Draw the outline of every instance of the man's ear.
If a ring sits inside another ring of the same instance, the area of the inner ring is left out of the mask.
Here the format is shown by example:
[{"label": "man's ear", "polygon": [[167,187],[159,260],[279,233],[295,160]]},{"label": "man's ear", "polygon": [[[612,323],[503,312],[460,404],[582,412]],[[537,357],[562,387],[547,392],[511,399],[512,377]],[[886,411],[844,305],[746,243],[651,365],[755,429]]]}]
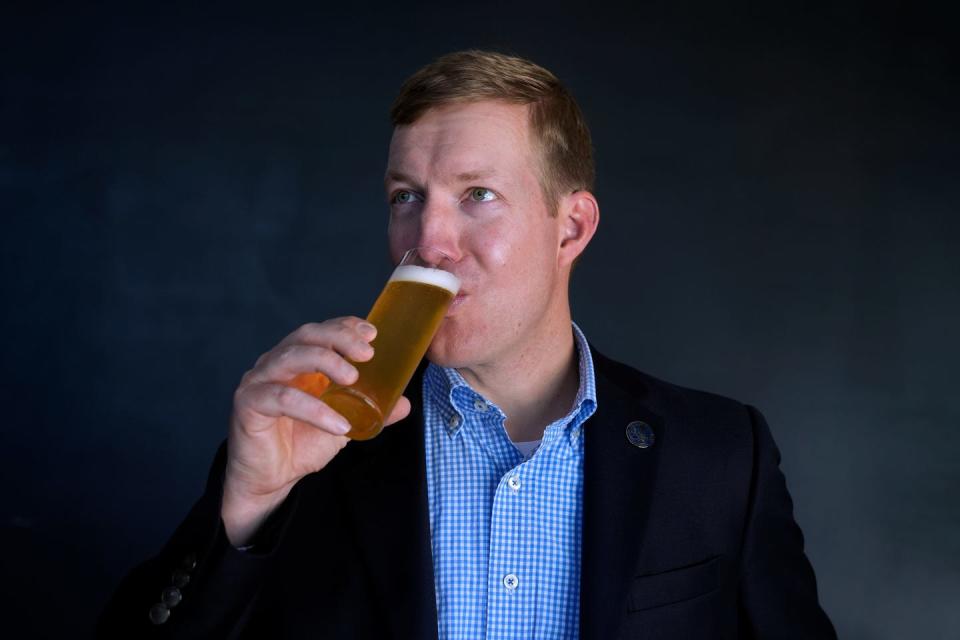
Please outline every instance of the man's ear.
[{"label": "man's ear", "polygon": [[558,203],[558,215],[560,219],[561,231],[559,251],[559,257],[561,265],[572,265],[578,256],[583,252],[595,233],[599,222],[599,205],[593,194],[585,190],[580,190],[563,196]]}]

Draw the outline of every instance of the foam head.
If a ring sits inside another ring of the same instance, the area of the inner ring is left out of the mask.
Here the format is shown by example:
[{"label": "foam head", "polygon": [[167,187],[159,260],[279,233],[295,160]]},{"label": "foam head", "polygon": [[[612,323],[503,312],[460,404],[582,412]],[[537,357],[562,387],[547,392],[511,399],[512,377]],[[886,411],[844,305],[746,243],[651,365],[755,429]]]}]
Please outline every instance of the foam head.
[{"label": "foam head", "polygon": [[404,265],[396,268],[390,278],[390,281],[400,281],[417,282],[442,288],[450,291],[455,296],[459,290],[460,286],[460,281],[456,276],[449,272],[439,269],[423,267],[415,265]]}]

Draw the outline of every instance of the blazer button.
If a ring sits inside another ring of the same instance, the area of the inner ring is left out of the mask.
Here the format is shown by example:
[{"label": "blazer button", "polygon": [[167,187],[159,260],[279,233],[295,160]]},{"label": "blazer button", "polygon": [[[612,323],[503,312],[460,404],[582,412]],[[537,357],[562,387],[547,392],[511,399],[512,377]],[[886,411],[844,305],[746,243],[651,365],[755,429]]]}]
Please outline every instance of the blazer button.
[{"label": "blazer button", "polygon": [[628,424],[626,428],[626,436],[629,442],[636,447],[644,449],[653,446],[655,442],[655,434],[652,428],[647,423],[640,421],[635,421]]},{"label": "blazer button", "polygon": [[171,586],[164,590],[161,597],[164,605],[169,608],[174,607],[182,601],[182,594],[178,588]]},{"label": "blazer button", "polygon": [[159,625],[164,623],[170,618],[170,610],[164,603],[158,603],[153,605],[149,611],[149,620],[155,625]]},{"label": "blazer button", "polygon": [[179,588],[183,588],[189,583],[190,579],[190,575],[186,572],[181,570],[176,570],[172,575],[172,580],[173,586]]}]

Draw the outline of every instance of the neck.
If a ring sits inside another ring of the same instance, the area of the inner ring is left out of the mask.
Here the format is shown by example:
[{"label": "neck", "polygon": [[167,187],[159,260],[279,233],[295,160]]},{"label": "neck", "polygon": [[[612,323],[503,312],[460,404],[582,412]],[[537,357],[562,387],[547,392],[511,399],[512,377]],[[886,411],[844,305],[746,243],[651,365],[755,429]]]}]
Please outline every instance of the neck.
[{"label": "neck", "polygon": [[459,369],[462,376],[479,393],[499,406],[507,416],[505,426],[508,434],[514,442],[532,441],[542,438],[544,427],[567,414],[572,405],[579,387],[579,369],[569,310],[554,322],[537,328],[535,339],[526,341],[521,348],[515,349],[495,362]]}]

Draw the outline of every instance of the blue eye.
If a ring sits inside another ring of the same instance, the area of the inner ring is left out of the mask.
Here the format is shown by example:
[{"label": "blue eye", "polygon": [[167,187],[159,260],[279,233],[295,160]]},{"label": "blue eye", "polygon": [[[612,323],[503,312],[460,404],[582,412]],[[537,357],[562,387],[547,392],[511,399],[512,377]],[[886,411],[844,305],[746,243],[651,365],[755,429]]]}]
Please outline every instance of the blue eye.
[{"label": "blue eye", "polygon": [[391,199],[391,203],[400,204],[407,204],[412,202],[416,200],[416,197],[414,193],[406,190],[402,190],[395,193]]},{"label": "blue eye", "polygon": [[479,187],[475,188],[472,188],[469,195],[470,199],[476,202],[484,202],[493,200],[497,197],[492,190],[486,188]]}]

